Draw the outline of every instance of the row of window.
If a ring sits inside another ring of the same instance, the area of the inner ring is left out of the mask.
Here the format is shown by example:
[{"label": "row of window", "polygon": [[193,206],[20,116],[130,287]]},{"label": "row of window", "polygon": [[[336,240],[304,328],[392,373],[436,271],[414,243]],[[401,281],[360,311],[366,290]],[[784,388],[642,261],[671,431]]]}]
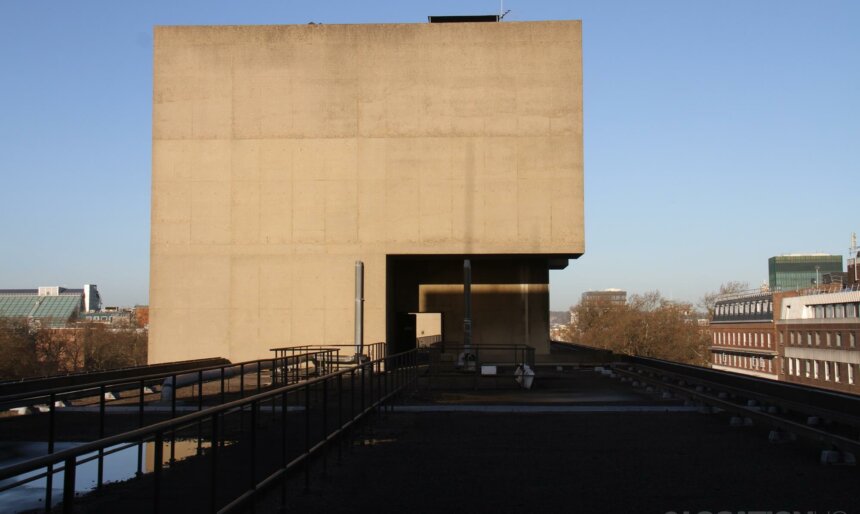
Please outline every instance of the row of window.
[{"label": "row of window", "polygon": [[728,366],[773,373],[773,359],[760,356],[748,356],[733,354],[729,354],[721,352],[714,352],[713,357],[714,363]]},{"label": "row of window", "polygon": [[771,333],[769,332],[764,333],[758,332],[713,332],[713,343],[717,345],[740,346],[766,348],[771,348],[772,344]]},{"label": "row of window", "polygon": [[771,313],[773,309],[773,305],[772,300],[757,300],[759,301],[738,302],[719,305],[715,306],[715,314],[724,316],[727,315],[737,315],[761,313]]},{"label": "row of window", "polygon": [[[845,342],[849,348],[855,348],[858,337],[854,332],[832,331],[811,331],[803,333],[798,331],[789,331],[789,337],[788,344],[797,346],[805,344],[808,346],[821,346],[823,341],[826,346],[842,347]],[[779,335],[780,343],[784,344],[785,340],[784,333],[780,331]]]},{"label": "row of window", "polygon": [[843,318],[855,318],[860,316],[860,303],[842,303],[838,304],[832,304],[816,305],[814,309],[814,317],[818,319]]},{"label": "row of window", "polygon": [[832,381],[836,383],[841,383],[843,376],[842,370],[845,369],[845,377],[847,384],[853,385],[856,371],[860,371],[856,364],[793,358],[788,358],[788,375],[793,376],[811,378],[819,381],[823,377],[824,381]]}]

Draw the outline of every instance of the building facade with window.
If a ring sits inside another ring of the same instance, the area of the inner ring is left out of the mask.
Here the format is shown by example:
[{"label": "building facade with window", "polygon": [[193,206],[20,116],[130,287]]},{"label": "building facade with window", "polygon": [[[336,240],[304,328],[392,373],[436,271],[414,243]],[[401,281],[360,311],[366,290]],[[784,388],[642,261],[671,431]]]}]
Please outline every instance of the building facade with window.
[{"label": "building facade with window", "polygon": [[779,371],[780,380],[852,393],[860,393],[858,382],[860,370],[860,352],[857,347],[860,342],[860,291],[843,291],[839,292],[799,296],[788,299],[784,302],[776,325],[780,344],[784,358]]},{"label": "building facade with window", "polygon": [[823,274],[838,273],[843,272],[842,256],[819,253],[811,253],[807,254],[789,254],[772,257],[768,260],[769,282],[770,291],[788,291],[812,287],[822,283]]},{"label": "building facade with window", "polygon": [[776,342],[775,319],[774,312],[778,312],[780,302],[783,295],[766,292],[754,292],[725,296],[716,302],[713,316],[710,322],[711,342],[710,349],[711,367],[720,370],[731,371],[764,378],[777,379],[780,361]]}]

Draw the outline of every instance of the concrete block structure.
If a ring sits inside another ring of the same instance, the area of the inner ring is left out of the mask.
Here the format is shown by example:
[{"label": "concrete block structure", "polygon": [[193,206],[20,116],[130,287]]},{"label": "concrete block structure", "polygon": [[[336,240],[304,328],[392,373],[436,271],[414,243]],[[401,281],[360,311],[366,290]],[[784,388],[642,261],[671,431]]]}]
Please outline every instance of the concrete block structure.
[{"label": "concrete block structure", "polygon": [[275,346],[350,343],[353,337],[354,261],[365,262],[365,342],[388,341],[390,350],[410,348],[408,313],[440,312],[445,341],[462,339],[463,258],[472,259],[475,343],[527,344],[548,352],[549,271],[584,253],[581,22],[434,23],[421,24],[156,27],[154,38],[153,153],[149,362],[220,356],[235,359],[260,358]]}]

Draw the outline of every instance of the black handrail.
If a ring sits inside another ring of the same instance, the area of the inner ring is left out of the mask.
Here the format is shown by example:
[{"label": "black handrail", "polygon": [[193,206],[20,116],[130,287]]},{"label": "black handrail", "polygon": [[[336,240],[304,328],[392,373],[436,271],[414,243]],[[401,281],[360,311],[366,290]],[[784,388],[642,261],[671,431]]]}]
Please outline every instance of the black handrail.
[{"label": "black handrail", "polygon": [[[238,367],[250,367],[256,364],[268,364],[282,359],[265,358],[255,360],[171,371],[118,379],[97,381],[84,384],[59,387],[30,392],[10,395],[0,397],[0,408],[4,408],[10,405],[24,403],[32,403],[41,398],[45,398],[53,395],[58,396],[63,394],[82,393],[88,393],[103,386],[109,389],[111,385],[120,386],[135,383],[142,381],[151,382],[181,375]],[[318,354],[323,353],[325,349],[321,349],[296,355],[294,357],[303,357],[307,354]]]},{"label": "black handrail", "polygon": [[[108,448],[128,443],[141,445],[149,441],[155,441],[153,511],[159,510],[162,479],[163,447],[166,435],[208,421],[212,433],[210,489],[212,493],[207,500],[210,511],[225,512],[239,507],[256,496],[261,490],[278,483],[278,479],[300,464],[305,464],[306,480],[309,480],[308,458],[338,438],[364,416],[414,383],[417,377],[417,349],[365,363],[296,384],[287,385],[119,434],[0,469],[0,481],[45,468],[49,477],[61,469],[64,473],[63,511],[71,512],[76,498],[74,493],[76,465],[92,460],[92,456],[78,462],[79,457],[96,452],[100,455]],[[282,409],[282,430],[285,430],[288,394],[301,391],[305,395],[305,450],[299,456],[287,462],[286,439],[282,439],[283,459],[279,468],[260,481],[252,471],[248,488],[238,497],[218,511],[216,494],[218,477],[218,453],[224,442],[219,435],[219,426],[226,414],[238,412],[242,416],[250,406],[251,424],[251,469],[256,470],[256,440],[257,414],[263,402],[272,401],[273,414],[278,398]],[[311,446],[310,431],[311,394],[313,389],[322,385],[322,439]],[[328,409],[328,386],[331,381],[336,381],[338,398],[338,425],[329,431]],[[343,422],[344,398],[344,378],[349,375],[350,416]],[[45,510],[50,511],[53,506],[50,499],[51,481],[47,480]],[[356,410],[357,374],[361,381],[360,409]]]},{"label": "black handrail", "polygon": [[[8,400],[6,405],[34,404],[39,401],[47,401],[47,455],[53,454],[58,431],[56,419],[58,401],[98,395],[98,438],[103,439],[106,435],[107,393],[130,386],[136,388],[138,428],[145,427],[145,389],[154,382],[166,381],[171,388],[169,400],[169,415],[171,419],[177,417],[177,391],[184,387],[196,388],[197,410],[203,410],[204,384],[220,379],[220,393],[215,394],[221,404],[226,402],[225,380],[228,369],[237,371],[240,380],[239,397],[245,397],[245,374],[249,372],[257,374],[256,393],[262,390],[261,370],[265,366],[270,366],[272,371],[272,386],[278,382],[278,365],[281,369],[280,380],[282,385],[309,379],[307,367],[304,374],[300,373],[298,364],[314,360],[327,371],[338,365],[337,350],[329,349],[311,351],[282,358],[268,358],[223,365],[208,366],[178,371],[152,374],[118,381],[110,380],[90,383],[84,388],[71,386],[14,396],[18,400]],[[101,450],[97,456],[98,462],[96,484],[100,489],[104,481],[104,457],[118,450],[107,451]],[[37,478],[47,477],[46,503],[50,503],[53,471],[50,467],[47,473],[24,480],[23,484]],[[174,462],[176,430],[170,433],[170,461]],[[140,472],[143,465],[142,447],[138,447],[137,467]],[[17,483],[0,486],[0,492],[21,484]],[[178,384],[177,377],[188,377],[188,383]],[[4,420],[4,426],[15,423],[15,418]],[[295,370],[291,376],[287,372],[290,364]],[[198,433],[198,444],[202,437]],[[212,373],[219,376],[213,378]]]}]

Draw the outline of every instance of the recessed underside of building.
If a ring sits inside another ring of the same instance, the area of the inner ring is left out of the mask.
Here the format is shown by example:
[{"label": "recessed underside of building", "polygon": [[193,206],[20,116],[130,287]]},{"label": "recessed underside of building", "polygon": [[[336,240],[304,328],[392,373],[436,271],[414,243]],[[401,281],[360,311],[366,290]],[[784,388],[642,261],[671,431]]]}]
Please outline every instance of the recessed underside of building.
[{"label": "recessed underside of building", "polygon": [[479,344],[530,344],[540,351],[548,351],[549,271],[584,253],[583,206],[581,27],[578,21],[553,22],[193,27],[160,27],[155,30],[153,131],[153,170],[149,360],[156,362],[213,356],[241,359],[258,358],[273,347],[353,342],[354,261],[365,263],[365,342],[387,341],[393,351],[414,345],[415,313],[438,313],[442,340],[463,340],[463,260],[471,259],[474,341]]}]

